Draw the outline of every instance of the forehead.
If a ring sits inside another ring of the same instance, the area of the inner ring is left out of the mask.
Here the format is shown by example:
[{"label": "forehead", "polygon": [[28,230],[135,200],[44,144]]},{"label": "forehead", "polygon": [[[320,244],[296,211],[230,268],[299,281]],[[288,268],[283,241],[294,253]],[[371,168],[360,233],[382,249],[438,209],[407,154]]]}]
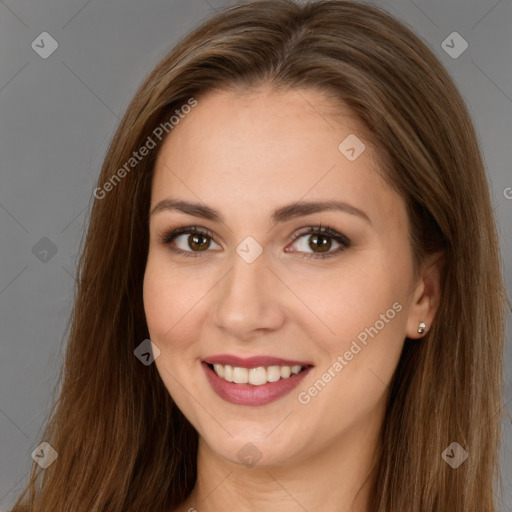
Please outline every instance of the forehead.
[{"label": "forehead", "polygon": [[[362,126],[349,113],[338,108],[319,90],[292,90],[276,92],[267,88],[248,92],[216,91],[199,98],[197,106],[176,125],[160,149],[155,167],[152,192],[152,205],[170,195],[195,201],[203,201],[221,211],[227,211],[230,206],[238,208],[237,216],[243,211],[257,211],[262,214],[284,204],[301,200],[344,200],[365,208],[376,217],[392,210],[400,200],[378,173],[379,159],[366,137]],[[346,157],[347,141],[360,154],[354,161]]]}]

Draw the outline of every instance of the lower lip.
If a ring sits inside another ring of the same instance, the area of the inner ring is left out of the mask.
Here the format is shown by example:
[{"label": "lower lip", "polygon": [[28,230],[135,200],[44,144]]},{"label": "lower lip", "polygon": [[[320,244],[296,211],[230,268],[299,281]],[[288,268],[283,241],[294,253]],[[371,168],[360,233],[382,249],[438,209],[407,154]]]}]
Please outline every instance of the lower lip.
[{"label": "lower lip", "polygon": [[226,401],[237,405],[254,406],[262,406],[277,400],[287,394],[296,387],[309,372],[312,367],[309,367],[297,374],[275,382],[271,382],[257,386],[250,384],[240,384],[229,382],[217,375],[206,363],[202,362],[202,366],[213,389],[220,397]]}]

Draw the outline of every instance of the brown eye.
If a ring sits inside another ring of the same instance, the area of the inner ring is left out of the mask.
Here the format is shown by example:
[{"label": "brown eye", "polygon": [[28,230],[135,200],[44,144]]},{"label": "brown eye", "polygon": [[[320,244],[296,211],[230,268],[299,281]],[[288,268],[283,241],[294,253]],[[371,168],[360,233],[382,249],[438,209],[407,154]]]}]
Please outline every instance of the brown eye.
[{"label": "brown eye", "polygon": [[191,249],[196,250],[203,251],[208,248],[210,244],[207,237],[201,234],[192,234],[188,236],[188,244]]},{"label": "brown eye", "polygon": [[319,252],[328,252],[331,247],[332,243],[332,239],[330,237],[326,237],[325,235],[314,234],[310,236],[308,243],[310,247],[314,250],[319,248]]},{"label": "brown eye", "polygon": [[[310,227],[302,231],[294,236],[294,241],[293,245],[303,254],[301,256],[307,259],[310,258],[324,259],[335,255],[343,251],[351,246],[351,242],[347,237],[328,226],[324,227],[320,225],[316,227]],[[339,245],[331,251],[333,242]]]},{"label": "brown eye", "polygon": [[197,253],[206,252],[210,247],[213,240],[213,234],[208,230],[194,226],[187,226],[178,228],[167,233],[162,236],[161,243],[170,247],[173,252],[187,256],[198,256]]},{"label": "brown eye", "polygon": [[[309,227],[294,236],[294,242],[292,245],[299,249],[301,256],[307,259],[311,258],[324,259],[335,255],[343,251],[351,246],[350,240],[342,234],[331,228],[320,226]],[[161,239],[162,244],[169,246],[170,250],[177,254],[194,257],[198,256],[203,252],[208,252],[212,242],[217,245],[213,238],[213,234],[207,229],[195,226],[182,226],[163,235]],[[333,241],[339,245],[332,250]],[[286,252],[296,252],[287,249]],[[179,240],[182,236],[184,240]]]}]

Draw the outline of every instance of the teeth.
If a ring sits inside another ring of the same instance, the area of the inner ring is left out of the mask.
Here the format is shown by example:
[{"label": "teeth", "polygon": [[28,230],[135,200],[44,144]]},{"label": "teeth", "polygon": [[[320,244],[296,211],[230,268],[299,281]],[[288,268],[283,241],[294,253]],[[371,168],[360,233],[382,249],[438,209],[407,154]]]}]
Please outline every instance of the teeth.
[{"label": "teeth", "polygon": [[224,378],[225,374],[224,370],[224,366],[219,364],[214,364],[214,369],[215,371],[219,376]]},{"label": "teeth", "polygon": [[268,382],[275,382],[281,379],[285,379],[300,372],[304,367],[299,365],[289,366],[276,366],[249,368],[235,367],[228,365],[214,364],[213,367],[216,374],[227,381],[242,384],[249,383],[256,386],[262,385]]},{"label": "teeth", "polygon": [[[266,373],[266,378],[268,382],[275,382],[281,379],[281,368],[278,366],[272,366],[267,368]],[[262,369],[264,373],[265,373],[265,369]]]},{"label": "teeth", "polygon": [[249,379],[249,373],[247,368],[235,367],[233,369],[233,374],[234,382],[242,384],[243,383],[248,383]]},{"label": "teeth", "polygon": [[[223,378],[229,382],[233,382],[234,378],[233,373],[233,367],[228,365],[225,365],[224,368],[224,376]],[[221,366],[223,365],[218,365]]]},{"label": "teeth", "polygon": [[255,385],[261,385],[267,383],[267,370],[263,367],[258,367],[256,368],[252,368],[248,370],[248,383]]}]

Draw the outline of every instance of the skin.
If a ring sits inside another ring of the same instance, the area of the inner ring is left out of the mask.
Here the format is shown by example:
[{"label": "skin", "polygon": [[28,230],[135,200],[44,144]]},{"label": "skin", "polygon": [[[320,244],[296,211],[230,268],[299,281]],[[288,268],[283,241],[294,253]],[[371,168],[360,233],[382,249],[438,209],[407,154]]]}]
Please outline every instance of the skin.
[{"label": "skin", "polygon": [[[432,323],[439,301],[439,271],[429,258],[415,274],[405,202],[376,171],[380,162],[369,146],[355,161],[349,161],[337,147],[350,134],[364,133],[351,116],[327,117],[329,99],[316,89],[279,92],[263,87],[251,91],[211,92],[177,125],[159,150],[152,186],[151,211],[160,200],[171,198],[203,203],[221,212],[224,224],[169,209],[150,215],[150,245],[144,281],[144,306],[151,339],[161,352],[155,363],[166,388],[199,434],[198,479],[191,496],[175,511],[223,511],[227,505],[239,511],[367,511],[370,468],[378,450],[378,436],[384,416],[388,388],[406,338],[418,338],[418,322]],[[315,366],[298,387],[283,397],[265,406],[240,406],[224,401],[212,390],[199,361],[208,356],[227,353],[244,357],[266,355],[309,362]],[[402,309],[363,347],[308,404],[299,403],[298,394],[308,390],[350,347],[353,340],[398,302]],[[365,212],[369,220],[344,211],[323,211],[273,224],[269,218],[274,209],[297,201],[342,200]],[[351,239],[351,246],[335,254],[339,244],[329,236],[331,257],[321,260],[301,257],[323,253],[308,244],[316,235],[306,234],[294,241],[290,237],[300,229],[325,224]],[[202,252],[189,246],[190,234],[182,234],[167,247],[158,238],[180,225],[199,226],[211,230],[214,240],[198,241],[209,248]],[[237,246],[250,235],[264,250],[250,265],[236,253]],[[250,441],[262,456],[255,466],[244,465],[236,453]],[[171,246],[199,254],[196,258],[172,253]]]}]

